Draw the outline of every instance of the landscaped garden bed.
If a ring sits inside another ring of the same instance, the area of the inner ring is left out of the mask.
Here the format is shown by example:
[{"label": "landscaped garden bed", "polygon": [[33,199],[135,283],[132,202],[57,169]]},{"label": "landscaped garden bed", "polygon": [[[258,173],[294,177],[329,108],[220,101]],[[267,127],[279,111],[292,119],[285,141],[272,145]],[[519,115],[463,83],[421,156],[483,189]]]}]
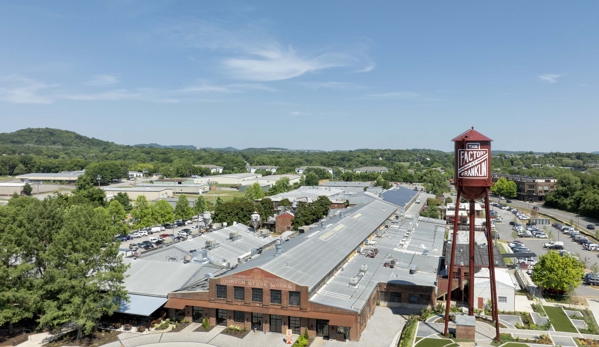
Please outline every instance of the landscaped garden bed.
[{"label": "landscaped garden bed", "polygon": [[103,345],[118,340],[118,335],[122,332],[116,331],[103,331],[95,332],[89,335],[85,335],[80,341],[75,340],[78,331],[73,331],[55,340],[44,345],[49,347],[68,346],[94,347]]},{"label": "landscaped garden bed", "polygon": [[244,338],[250,331],[251,330],[248,330],[244,327],[237,326],[235,325],[231,325],[223,330],[221,333],[222,334],[228,335],[240,338]]},{"label": "landscaped garden bed", "polygon": [[578,331],[572,323],[569,318],[561,307],[544,306],[545,311],[550,319],[553,326],[556,331],[569,332],[578,333]]},{"label": "landscaped garden bed", "polygon": [[585,347],[599,347],[599,340],[588,339],[582,338],[574,338],[574,340],[577,344],[578,346]]},{"label": "landscaped garden bed", "polygon": [[194,330],[196,332],[208,332],[215,328],[215,326],[210,326],[208,318],[205,318],[203,321],[201,326]]}]

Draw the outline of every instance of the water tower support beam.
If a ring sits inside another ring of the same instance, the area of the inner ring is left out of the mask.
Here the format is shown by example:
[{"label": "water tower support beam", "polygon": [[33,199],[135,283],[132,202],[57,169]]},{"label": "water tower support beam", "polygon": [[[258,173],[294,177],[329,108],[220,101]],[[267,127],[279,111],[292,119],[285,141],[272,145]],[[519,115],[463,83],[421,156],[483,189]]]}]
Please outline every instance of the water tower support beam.
[{"label": "water tower support beam", "polygon": [[471,199],[469,202],[469,280],[468,284],[469,288],[468,295],[468,313],[471,317],[474,315],[475,299],[474,294],[475,272],[475,219],[476,221],[475,201]]},{"label": "water tower support beam", "polygon": [[488,257],[490,278],[491,292],[492,318],[495,321],[496,337],[497,342],[500,342],[500,334],[498,314],[498,305],[497,292],[495,274],[494,240],[491,226],[490,211],[489,188],[485,188],[485,203],[486,231],[488,250]]},{"label": "water tower support beam", "polygon": [[449,318],[451,302],[451,296],[453,287],[454,263],[456,246],[457,234],[459,222],[459,208],[460,204],[461,194],[460,190],[456,188],[457,194],[456,198],[455,207],[455,211],[453,225],[452,246],[451,251],[451,255],[449,259],[449,264],[447,267],[447,253],[446,256],[445,263],[446,263],[448,274],[448,282],[446,296],[446,308],[445,317],[444,336],[448,338],[448,330]]}]

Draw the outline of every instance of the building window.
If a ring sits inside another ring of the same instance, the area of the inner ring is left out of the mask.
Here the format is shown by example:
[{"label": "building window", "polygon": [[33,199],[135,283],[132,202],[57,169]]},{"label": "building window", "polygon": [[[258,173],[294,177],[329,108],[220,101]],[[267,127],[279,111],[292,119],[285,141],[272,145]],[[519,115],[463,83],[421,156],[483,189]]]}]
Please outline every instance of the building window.
[{"label": "building window", "polygon": [[292,306],[300,306],[300,292],[294,291],[290,291],[289,294],[289,305]]},{"label": "building window", "polygon": [[237,322],[243,323],[245,319],[245,312],[241,311],[234,311],[234,321]]},{"label": "building window", "polygon": [[263,302],[263,290],[260,288],[252,288],[252,301],[255,302]]},{"label": "building window", "polygon": [[216,295],[217,299],[226,299],[227,297],[227,286],[223,285],[216,285]]},{"label": "building window", "polygon": [[270,290],[271,298],[271,304],[281,304],[281,300],[282,296],[281,290]]},{"label": "building window", "polygon": [[415,294],[411,293],[409,299],[410,303],[417,304],[429,304],[430,302],[430,295],[428,294]]},{"label": "building window", "polygon": [[243,287],[234,287],[234,299],[237,300],[244,300],[244,296],[245,288]]},{"label": "building window", "polygon": [[499,296],[498,298],[498,302],[501,303],[507,303],[507,297],[503,296]]},{"label": "building window", "polygon": [[401,302],[401,293],[397,292],[390,292],[389,295],[389,302]]}]

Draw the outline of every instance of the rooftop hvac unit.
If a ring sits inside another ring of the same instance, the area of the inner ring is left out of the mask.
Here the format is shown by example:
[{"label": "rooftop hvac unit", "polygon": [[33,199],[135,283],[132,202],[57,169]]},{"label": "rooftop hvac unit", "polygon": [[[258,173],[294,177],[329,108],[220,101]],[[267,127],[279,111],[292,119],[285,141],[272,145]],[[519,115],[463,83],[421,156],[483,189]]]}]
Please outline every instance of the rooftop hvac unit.
[{"label": "rooftop hvac unit", "polygon": [[356,286],[358,283],[360,279],[359,277],[354,277],[350,278],[349,284],[352,286]]},{"label": "rooftop hvac unit", "polygon": [[368,269],[368,265],[366,264],[362,264],[360,268],[360,272],[362,273],[366,273]]},{"label": "rooftop hvac unit", "polygon": [[206,273],[204,276],[204,278],[209,279],[213,277],[213,274],[211,273]]},{"label": "rooftop hvac unit", "polygon": [[188,255],[185,255],[184,259],[184,263],[189,263],[191,261],[192,257],[190,254],[186,254]]},{"label": "rooftop hvac unit", "polygon": [[261,235],[266,237],[270,236],[270,231],[268,229],[264,229],[260,231]]},{"label": "rooftop hvac unit", "polygon": [[213,247],[215,244],[215,240],[207,240],[206,243],[206,247],[209,248]]},{"label": "rooftop hvac unit", "polygon": [[239,232],[230,232],[229,234],[229,238],[233,240],[237,239],[239,236]]}]

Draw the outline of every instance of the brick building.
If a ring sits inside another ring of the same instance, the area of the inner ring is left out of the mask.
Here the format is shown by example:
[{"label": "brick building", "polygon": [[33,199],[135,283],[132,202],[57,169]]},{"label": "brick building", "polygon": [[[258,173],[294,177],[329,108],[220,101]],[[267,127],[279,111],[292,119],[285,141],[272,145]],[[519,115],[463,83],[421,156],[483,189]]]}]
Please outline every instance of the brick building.
[{"label": "brick building", "polygon": [[557,186],[557,179],[553,178],[539,178],[516,175],[509,175],[496,173],[492,173],[492,180],[494,184],[500,178],[504,177],[509,181],[514,181],[517,186],[517,199],[525,201],[529,201],[540,202],[545,201],[546,196],[551,192],[555,190]]},{"label": "brick building", "polygon": [[289,212],[284,212],[277,216],[276,215],[275,227],[275,231],[278,233],[282,233],[286,231],[292,230],[292,224],[295,217],[294,217],[293,213]]},{"label": "brick building", "polygon": [[[272,249],[265,249],[259,257],[210,276],[189,288],[170,293],[166,306],[170,316],[184,316],[191,321],[200,322],[207,317],[212,325],[235,325],[249,329],[255,326],[266,332],[284,333],[291,328],[294,334],[302,333],[307,329],[310,336],[323,336],[340,340],[358,340],[378,302],[382,305],[421,308],[434,306],[436,302],[436,281],[444,234],[445,221],[418,221],[404,218],[397,206],[383,201],[374,201],[369,204],[355,207],[304,234],[299,234],[288,241],[281,241]],[[409,245],[409,238],[419,233],[416,244]],[[422,255],[424,243],[432,252]],[[402,251],[397,250],[397,244],[402,244]]]}]

